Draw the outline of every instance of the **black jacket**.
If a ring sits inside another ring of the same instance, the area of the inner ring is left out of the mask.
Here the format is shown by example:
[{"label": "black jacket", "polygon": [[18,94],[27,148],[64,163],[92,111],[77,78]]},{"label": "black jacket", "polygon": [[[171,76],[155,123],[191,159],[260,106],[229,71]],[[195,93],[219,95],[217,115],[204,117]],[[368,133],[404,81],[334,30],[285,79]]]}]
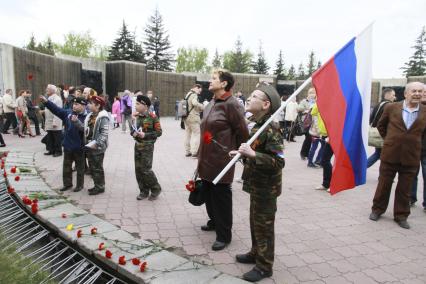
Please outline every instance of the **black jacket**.
[{"label": "black jacket", "polygon": [[[380,103],[375,106],[370,116],[369,122],[372,127],[377,127],[377,124],[381,117],[383,113],[385,105],[389,103],[391,103],[391,101],[387,100],[382,100]],[[380,106],[380,110],[379,108]],[[376,114],[377,112],[377,116]]]}]

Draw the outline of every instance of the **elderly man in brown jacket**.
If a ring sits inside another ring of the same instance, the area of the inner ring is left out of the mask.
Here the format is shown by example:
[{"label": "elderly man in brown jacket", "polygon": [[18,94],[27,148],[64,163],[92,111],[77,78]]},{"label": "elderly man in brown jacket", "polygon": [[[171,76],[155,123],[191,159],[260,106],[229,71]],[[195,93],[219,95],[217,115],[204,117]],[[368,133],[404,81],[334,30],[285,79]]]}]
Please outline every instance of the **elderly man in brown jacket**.
[{"label": "elderly man in brown jacket", "polygon": [[234,175],[234,166],[227,172],[219,182],[215,186],[212,182],[232,158],[227,154],[232,150],[238,149],[240,145],[248,139],[249,134],[247,125],[244,116],[244,110],[242,106],[232,94],[231,89],[234,84],[234,78],[231,73],[223,70],[213,72],[210,82],[209,90],[214,93],[213,100],[205,107],[203,119],[201,123],[201,140],[198,157],[198,173],[203,182],[203,187],[206,192],[206,207],[208,215],[210,219],[201,229],[205,231],[216,231],[216,240],[211,248],[214,250],[221,250],[232,241],[232,196],[231,185]]},{"label": "elderly man in brown jacket", "polygon": [[397,172],[398,174],[398,181],[395,192],[394,209],[394,219],[401,228],[410,229],[407,219],[410,213],[410,192],[413,180],[417,173],[420,159],[422,143],[422,137],[426,128],[426,107],[420,104],[423,91],[423,84],[418,82],[412,82],[407,84],[404,92],[405,100],[401,102],[386,105],[383,113],[377,125],[379,131],[384,140],[381,156],[381,163],[379,171],[379,180],[373,201],[372,212],[369,218],[376,222],[386,210],[389,202],[392,184]]}]

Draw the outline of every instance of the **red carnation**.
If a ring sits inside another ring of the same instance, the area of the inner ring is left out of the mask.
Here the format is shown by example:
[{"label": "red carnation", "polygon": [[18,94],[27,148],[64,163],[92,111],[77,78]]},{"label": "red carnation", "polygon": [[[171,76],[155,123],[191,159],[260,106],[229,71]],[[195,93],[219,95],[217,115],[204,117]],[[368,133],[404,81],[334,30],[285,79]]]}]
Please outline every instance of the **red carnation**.
[{"label": "red carnation", "polygon": [[3,154],[3,157],[7,157],[8,155],[7,151],[6,153],[5,151]]},{"label": "red carnation", "polygon": [[97,228],[95,227],[93,227],[90,232],[91,232],[92,236],[93,235],[97,234]]},{"label": "red carnation", "polygon": [[7,173],[5,171],[3,174],[4,178],[8,177],[7,176]]},{"label": "red carnation", "polygon": [[62,213],[61,217],[63,218],[67,218],[67,215],[64,213]]},{"label": "red carnation", "polygon": [[1,167],[1,169],[4,169],[4,164],[2,162]]},{"label": "red carnation", "polygon": [[31,209],[33,214],[37,214],[38,210],[38,205],[39,204],[36,203],[32,204]]},{"label": "red carnation", "polygon": [[15,191],[13,187],[9,186],[8,185],[7,190],[9,194],[13,194]]},{"label": "red carnation", "polygon": [[133,258],[132,261],[133,264],[135,265],[139,265],[141,261],[137,258]]},{"label": "red carnation", "polygon": [[38,203],[38,199],[36,198],[35,197],[32,201],[33,204],[37,204]]},{"label": "red carnation", "polygon": [[207,131],[205,131],[203,135],[203,140],[204,144],[209,144],[211,143],[213,139],[213,134],[212,136],[211,132]]},{"label": "red carnation", "polygon": [[82,230],[78,230],[77,233],[77,238],[81,238],[82,236]]},{"label": "red carnation", "polygon": [[141,272],[145,272],[147,264],[147,262],[143,262],[140,266],[140,270]]},{"label": "red carnation", "polygon": [[125,265],[126,263],[125,256],[120,256],[119,259],[118,263],[121,265]]},{"label": "red carnation", "polygon": [[12,172],[10,173],[14,173],[12,174],[16,173],[16,166],[14,167],[12,167],[10,171]]},{"label": "red carnation", "polygon": [[32,202],[26,195],[22,197],[22,200],[25,205],[31,205],[32,203]]},{"label": "red carnation", "polygon": [[100,251],[104,249],[105,248],[105,244],[103,242],[98,245],[98,250],[100,250]]},{"label": "red carnation", "polygon": [[111,259],[112,255],[112,252],[110,250],[106,250],[105,255],[106,258]]},{"label": "red carnation", "polygon": [[19,181],[20,180],[20,176],[15,176],[15,181]]}]

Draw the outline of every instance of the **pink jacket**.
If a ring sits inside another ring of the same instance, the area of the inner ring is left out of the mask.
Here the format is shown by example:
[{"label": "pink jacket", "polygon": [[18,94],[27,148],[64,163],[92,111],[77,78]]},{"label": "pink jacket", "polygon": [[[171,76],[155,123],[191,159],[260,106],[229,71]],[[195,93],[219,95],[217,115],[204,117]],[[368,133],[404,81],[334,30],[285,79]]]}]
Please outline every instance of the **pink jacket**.
[{"label": "pink jacket", "polygon": [[116,117],[115,121],[118,123],[121,123],[121,105],[119,100],[117,100],[113,103],[112,108],[112,114]]}]

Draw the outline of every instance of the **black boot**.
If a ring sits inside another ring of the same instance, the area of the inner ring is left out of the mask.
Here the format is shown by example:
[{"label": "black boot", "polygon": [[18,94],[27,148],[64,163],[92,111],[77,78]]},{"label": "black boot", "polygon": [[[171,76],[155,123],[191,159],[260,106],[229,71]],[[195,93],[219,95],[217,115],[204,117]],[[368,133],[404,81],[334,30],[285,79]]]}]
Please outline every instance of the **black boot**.
[{"label": "black boot", "polygon": [[255,266],[252,270],[244,274],[243,275],[243,279],[250,282],[257,282],[265,278],[272,276],[272,271],[264,271],[260,269]]}]

